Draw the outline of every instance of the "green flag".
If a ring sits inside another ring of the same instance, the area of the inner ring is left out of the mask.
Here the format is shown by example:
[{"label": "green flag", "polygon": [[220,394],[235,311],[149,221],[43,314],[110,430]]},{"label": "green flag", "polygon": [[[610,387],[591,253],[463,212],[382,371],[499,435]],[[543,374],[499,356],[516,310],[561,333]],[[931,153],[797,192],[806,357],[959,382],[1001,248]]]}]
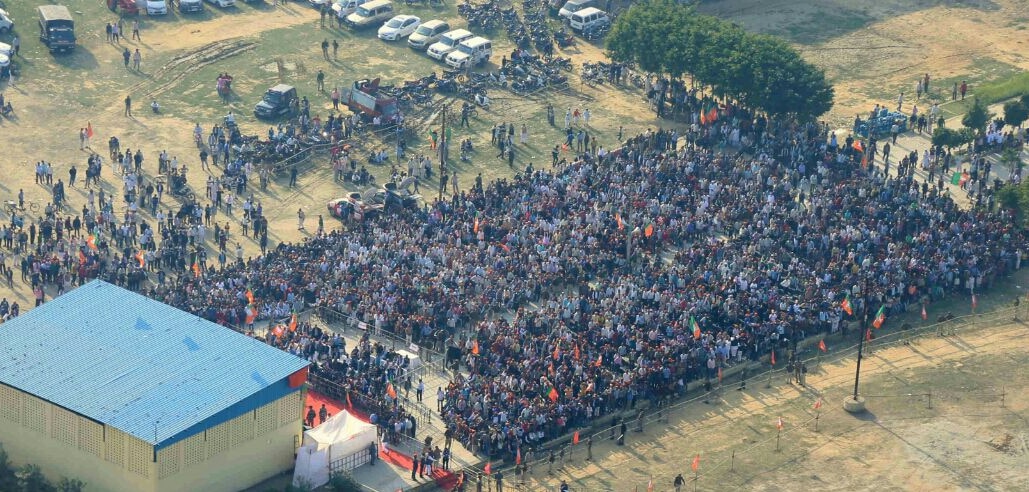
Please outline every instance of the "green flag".
[{"label": "green flag", "polygon": [[951,180],[951,184],[956,186],[960,184],[961,174],[960,172],[955,172],[952,176]]}]

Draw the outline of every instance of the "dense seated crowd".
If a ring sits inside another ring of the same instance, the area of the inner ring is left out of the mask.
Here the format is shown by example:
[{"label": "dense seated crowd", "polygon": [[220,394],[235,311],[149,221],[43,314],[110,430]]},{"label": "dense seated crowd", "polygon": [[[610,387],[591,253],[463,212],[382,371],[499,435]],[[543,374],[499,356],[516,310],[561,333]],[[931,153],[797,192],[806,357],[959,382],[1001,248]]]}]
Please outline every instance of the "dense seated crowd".
[{"label": "dense seated crowd", "polygon": [[[610,412],[679,393],[690,380],[716,377],[719,368],[780,349],[786,354],[805,335],[846,329],[840,303],[848,296],[856,314],[884,306],[888,317],[953,292],[974,293],[1019,267],[1027,239],[1006,214],[958,208],[941,184],[915,182],[913,164],[890,176],[862,166],[850,139],[841,146],[822,124],[788,125],[724,107],[717,122],[691,126],[686,132],[650,131],[628,140],[618,152],[586,152],[546,170],[530,167],[512,179],[480,184],[419,210],[402,210],[293,243],[283,243],[255,258],[207,265],[198,225],[206,222],[198,209],[168,218],[156,236],[144,222],[122,231],[109,216],[83,209],[103,231],[96,247],[77,229],[63,245],[27,255],[21,269],[36,275],[47,261],[109,273],[107,278],[205,318],[244,329],[313,306],[328,308],[413,341],[460,348],[468,372],[444,389],[443,416],[455,438],[493,455],[545,440]],[[385,397],[387,383],[402,375],[403,362],[367,340],[348,353],[333,335],[307,326],[303,331],[271,334],[268,342],[321,362],[315,372],[377,402],[376,413],[391,424],[408,418]],[[153,285],[142,283],[136,261],[180,272]],[[146,254],[134,259],[141,237]],[[509,320],[493,315],[513,311]]]}]

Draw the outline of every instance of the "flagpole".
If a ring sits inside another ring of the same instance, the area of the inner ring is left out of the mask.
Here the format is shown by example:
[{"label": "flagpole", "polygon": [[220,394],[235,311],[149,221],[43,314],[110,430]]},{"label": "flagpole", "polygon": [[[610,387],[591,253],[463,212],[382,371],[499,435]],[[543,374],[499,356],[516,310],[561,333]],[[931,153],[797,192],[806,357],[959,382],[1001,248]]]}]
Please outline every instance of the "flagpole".
[{"label": "flagpole", "polygon": [[862,329],[858,329],[859,337],[859,342],[857,356],[853,396],[844,402],[844,409],[851,413],[859,413],[864,411],[864,400],[859,397],[859,385],[861,364],[863,357],[864,344],[868,327],[868,314],[870,298],[870,294],[868,288],[868,277],[866,273],[863,283],[863,295],[864,297]]},{"label": "flagpole", "polygon": [[776,448],[776,452],[780,452],[780,445],[781,429],[777,429]]},{"label": "flagpole", "polygon": [[818,426],[820,415],[820,411],[819,411],[817,412],[816,413],[815,426],[814,431],[817,432],[818,432]]}]

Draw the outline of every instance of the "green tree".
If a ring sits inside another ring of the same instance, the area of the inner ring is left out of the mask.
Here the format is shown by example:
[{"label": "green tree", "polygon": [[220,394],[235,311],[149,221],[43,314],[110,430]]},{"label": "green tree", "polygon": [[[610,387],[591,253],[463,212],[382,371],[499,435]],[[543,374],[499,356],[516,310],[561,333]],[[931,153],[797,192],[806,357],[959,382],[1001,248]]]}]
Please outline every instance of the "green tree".
[{"label": "green tree", "polygon": [[698,14],[693,8],[667,0],[654,0],[636,4],[618,17],[607,40],[607,53],[613,60],[634,63],[642,70],[679,77],[688,73],[694,80],[711,87],[713,95],[732,98],[746,106],[778,116],[792,116],[804,120],[818,117],[831,109],[835,92],[821,70],[807,62],[787,43],[776,37],[748,33],[738,26],[714,17]]},{"label": "green tree", "polygon": [[972,101],[974,102],[962,119],[962,125],[978,133],[984,132],[986,127],[993,115],[988,110],[985,104],[977,97]]},{"label": "green tree", "polygon": [[62,479],[58,483],[56,488],[60,492],[82,492],[84,489],[86,484],[82,481],[77,479],[71,479],[66,477],[62,477]]},{"label": "green tree", "polygon": [[1025,121],[1029,118],[1029,107],[1027,107],[1020,101],[1009,101],[1003,105],[1004,117],[1004,121],[1007,125],[1020,128]]},{"label": "green tree", "polygon": [[1022,227],[1029,226],[1029,180],[1025,180],[1018,185],[1006,184],[997,192],[998,203],[1003,209],[1014,210],[1017,223]]},{"label": "green tree", "polygon": [[34,464],[26,464],[15,473],[19,487],[24,492],[51,492],[53,488],[42,473],[40,468]]}]

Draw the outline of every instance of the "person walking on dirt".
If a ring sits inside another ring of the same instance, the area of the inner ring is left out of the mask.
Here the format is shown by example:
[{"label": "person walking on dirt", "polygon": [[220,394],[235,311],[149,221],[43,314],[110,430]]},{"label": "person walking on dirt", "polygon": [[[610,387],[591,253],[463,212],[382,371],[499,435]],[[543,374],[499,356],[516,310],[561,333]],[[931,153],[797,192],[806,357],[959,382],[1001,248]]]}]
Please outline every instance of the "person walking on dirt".
[{"label": "person walking on dirt", "polygon": [[291,167],[290,172],[290,177],[288,187],[291,188],[295,187],[297,184],[297,169],[295,165]]},{"label": "person walking on dirt", "polygon": [[132,30],[132,39],[135,40],[141,41],[139,28],[140,28],[139,20],[138,19],[133,21]]},{"label": "person walking on dirt", "polygon": [[299,208],[297,213],[298,223],[298,230],[302,230],[301,231],[305,230],[304,223],[305,218],[305,214],[302,208]]},{"label": "person walking on dirt", "polygon": [[338,40],[334,39],[332,42],[333,59],[338,61],[338,53],[339,45]]},{"label": "person walking on dirt", "polygon": [[317,89],[320,93],[324,91],[324,83],[325,75],[323,70],[319,69],[317,73],[316,78]]},{"label": "person walking on dirt", "polygon": [[132,113],[131,108],[132,102],[131,95],[127,95],[124,100],[125,109],[123,114],[127,117],[132,117]]},{"label": "person walking on dirt", "polygon": [[133,54],[132,56],[133,60],[133,66],[134,70],[138,71],[140,70],[141,54],[138,48],[137,48]]},{"label": "person walking on dirt", "polygon": [[112,42],[113,38],[112,34],[113,32],[113,28],[112,23],[107,23],[105,28],[106,34],[106,39],[108,43]]},{"label": "person walking on dirt", "polygon": [[327,39],[324,39],[322,43],[321,42],[321,47],[323,54],[323,56],[325,60],[329,60],[328,47],[329,49],[329,43]]},{"label": "person walking on dirt", "polygon": [[128,48],[125,48],[122,54],[125,68],[128,68],[131,57],[131,53]]}]

